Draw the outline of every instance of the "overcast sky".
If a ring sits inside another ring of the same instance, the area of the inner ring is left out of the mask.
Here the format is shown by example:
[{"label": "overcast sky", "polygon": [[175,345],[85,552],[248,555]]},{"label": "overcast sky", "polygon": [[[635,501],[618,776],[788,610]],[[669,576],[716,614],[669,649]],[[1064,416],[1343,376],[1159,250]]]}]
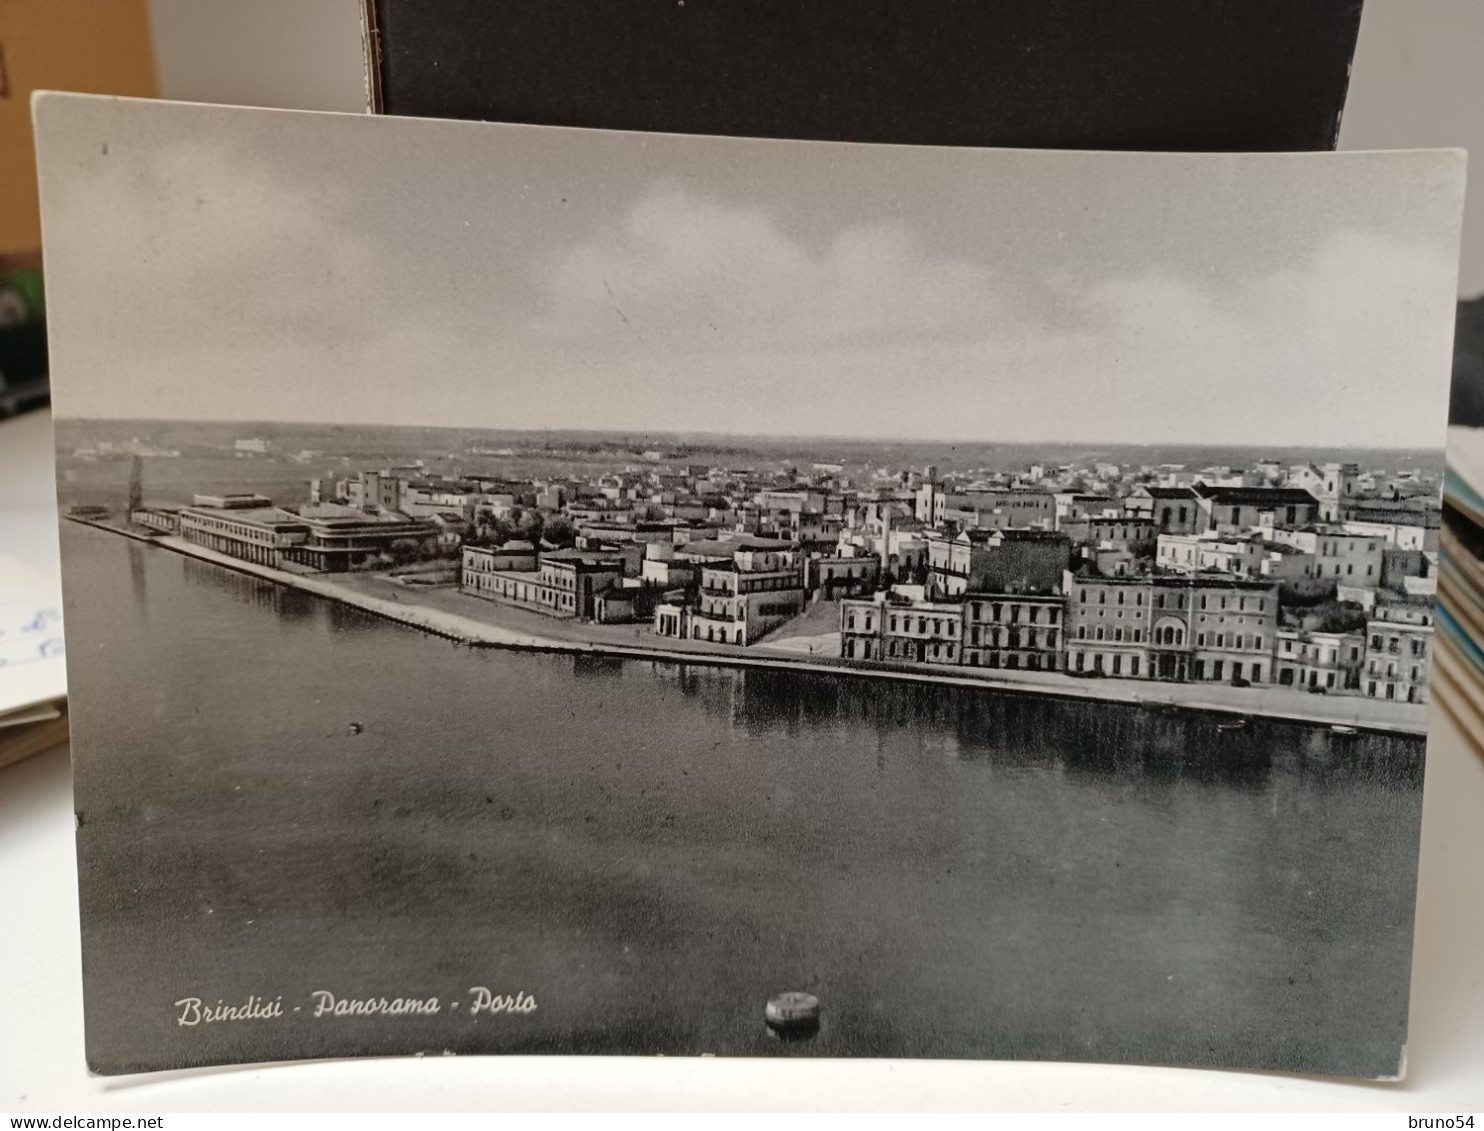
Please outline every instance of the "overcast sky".
[{"label": "overcast sky", "polygon": [[58,416],[666,430],[1004,441],[1442,446],[1464,166],[1460,153],[1297,155],[1131,155],[886,147],[629,134],[49,96],[37,108],[54,396]]}]

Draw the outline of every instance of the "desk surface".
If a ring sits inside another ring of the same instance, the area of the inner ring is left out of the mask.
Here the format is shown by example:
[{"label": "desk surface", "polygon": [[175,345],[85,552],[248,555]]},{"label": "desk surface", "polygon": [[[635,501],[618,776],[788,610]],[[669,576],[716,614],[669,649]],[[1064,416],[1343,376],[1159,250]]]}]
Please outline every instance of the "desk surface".
[{"label": "desk surface", "polygon": [[[1442,711],[1435,708],[1425,793],[1408,1080],[1398,1084],[1366,1084],[1274,1075],[1094,1065],[986,1062],[754,1061],[705,1059],[469,1058],[342,1061],[187,1071],[108,1079],[89,1077],[82,1054],[82,1007],[70,777],[65,750],[56,750],[0,772],[0,894],[7,904],[0,936],[0,1111],[446,1110],[773,1109],[1215,1110],[1462,1112],[1484,1108],[1484,761]],[[56,542],[49,422],[43,413],[0,424],[0,547],[43,567],[55,568]]]}]

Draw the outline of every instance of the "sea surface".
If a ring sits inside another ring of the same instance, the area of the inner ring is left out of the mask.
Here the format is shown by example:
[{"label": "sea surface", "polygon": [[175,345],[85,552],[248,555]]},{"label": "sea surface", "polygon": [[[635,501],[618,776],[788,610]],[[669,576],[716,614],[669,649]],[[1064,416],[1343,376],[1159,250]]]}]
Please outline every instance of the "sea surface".
[{"label": "sea surface", "polygon": [[[369,1053],[501,1052],[1044,1058],[1273,1068],[1370,1076],[1394,1073],[1405,1034],[1424,742],[1271,722],[1222,733],[1211,716],[852,678],[469,649],[312,597],[90,528],[63,523],[89,1058],[98,1071]],[[817,1036],[781,1041],[761,1021],[767,997],[794,988],[818,995],[824,1016]],[[312,1016],[317,989],[345,998],[438,997],[437,1015]],[[282,999],[283,1016],[181,1025],[182,999],[239,1004]],[[472,986],[535,998],[535,1011],[469,1014]]]}]

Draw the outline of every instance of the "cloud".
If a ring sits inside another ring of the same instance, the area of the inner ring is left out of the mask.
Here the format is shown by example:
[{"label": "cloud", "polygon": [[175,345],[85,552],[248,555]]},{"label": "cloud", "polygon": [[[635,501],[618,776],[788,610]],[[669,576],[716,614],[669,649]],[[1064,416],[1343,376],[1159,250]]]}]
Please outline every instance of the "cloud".
[{"label": "cloud", "polygon": [[1208,280],[1156,270],[1104,278],[1080,295],[1091,341],[1101,344],[1102,365],[1094,356],[1085,363],[1090,380],[1127,409],[1167,422],[1162,438],[1177,439],[1177,428],[1215,440],[1263,433],[1285,443],[1442,445],[1452,342],[1444,329],[1453,301],[1453,269],[1449,257],[1432,249],[1374,233],[1343,231],[1330,234],[1308,261],[1218,286]]},{"label": "cloud", "polygon": [[114,154],[92,162],[87,173],[60,187],[54,214],[66,236],[61,257],[74,310],[86,310],[96,342],[144,340],[160,350],[207,341],[223,348],[297,340],[313,345],[362,322],[357,313],[365,302],[385,302],[372,248],[342,223],[349,205],[344,190],[328,183],[305,189],[279,174],[270,161],[249,159],[225,139],[165,144],[147,159],[131,158],[116,141]]},{"label": "cloud", "polygon": [[907,225],[844,225],[813,248],[790,236],[764,211],[727,205],[674,186],[660,186],[641,198],[610,233],[587,239],[542,264],[537,274],[545,309],[536,335],[557,347],[546,379],[580,402],[584,382],[605,381],[633,390],[620,407],[625,426],[694,427],[708,418],[719,429],[1045,440],[1434,446],[1441,442],[1450,348],[1441,319],[1452,303],[1450,263],[1436,250],[1372,232],[1338,231],[1283,269],[1241,274],[1226,257],[1205,263],[1131,268],[1132,255],[1088,259],[1098,269],[1073,272],[1028,258],[991,266],[929,253]]},{"label": "cloud", "polygon": [[747,350],[785,346],[801,352],[871,342],[958,339],[1006,311],[1008,305],[987,270],[968,261],[934,258],[906,225],[880,223],[845,226],[819,250],[804,247],[761,210],[731,206],[668,184],[653,189],[633,206],[615,232],[574,246],[539,267],[538,284],[546,302],[540,330],[556,337],[597,338],[616,345],[626,336],[676,349]]}]

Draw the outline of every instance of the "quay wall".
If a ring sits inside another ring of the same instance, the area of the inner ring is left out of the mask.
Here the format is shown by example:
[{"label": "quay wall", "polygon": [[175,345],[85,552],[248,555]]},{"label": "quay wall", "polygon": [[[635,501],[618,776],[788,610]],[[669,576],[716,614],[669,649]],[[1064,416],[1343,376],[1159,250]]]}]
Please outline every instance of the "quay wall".
[{"label": "quay wall", "polygon": [[1088,678],[1053,684],[1028,678],[1006,679],[988,673],[969,675],[902,665],[863,664],[823,657],[809,659],[757,653],[764,645],[754,646],[754,654],[687,651],[606,641],[563,640],[522,632],[406,601],[381,598],[334,582],[329,575],[299,574],[234,558],[172,535],[145,534],[102,521],[66,516],[68,520],[334,601],[431,634],[474,647],[497,647],[538,652],[603,655],[680,664],[797,671],[808,674],[827,672],[843,676],[957,686],[1070,699],[1107,701],[1132,705],[1157,704],[1232,716],[1258,716],[1314,726],[1346,725],[1361,730],[1399,734],[1426,735],[1426,710],[1395,718],[1356,718],[1343,709],[1358,698],[1309,696],[1302,712],[1283,699],[1276,701],[1263,688],[1244,688],[1240,703],[1211,700],[1209,685]]}]

